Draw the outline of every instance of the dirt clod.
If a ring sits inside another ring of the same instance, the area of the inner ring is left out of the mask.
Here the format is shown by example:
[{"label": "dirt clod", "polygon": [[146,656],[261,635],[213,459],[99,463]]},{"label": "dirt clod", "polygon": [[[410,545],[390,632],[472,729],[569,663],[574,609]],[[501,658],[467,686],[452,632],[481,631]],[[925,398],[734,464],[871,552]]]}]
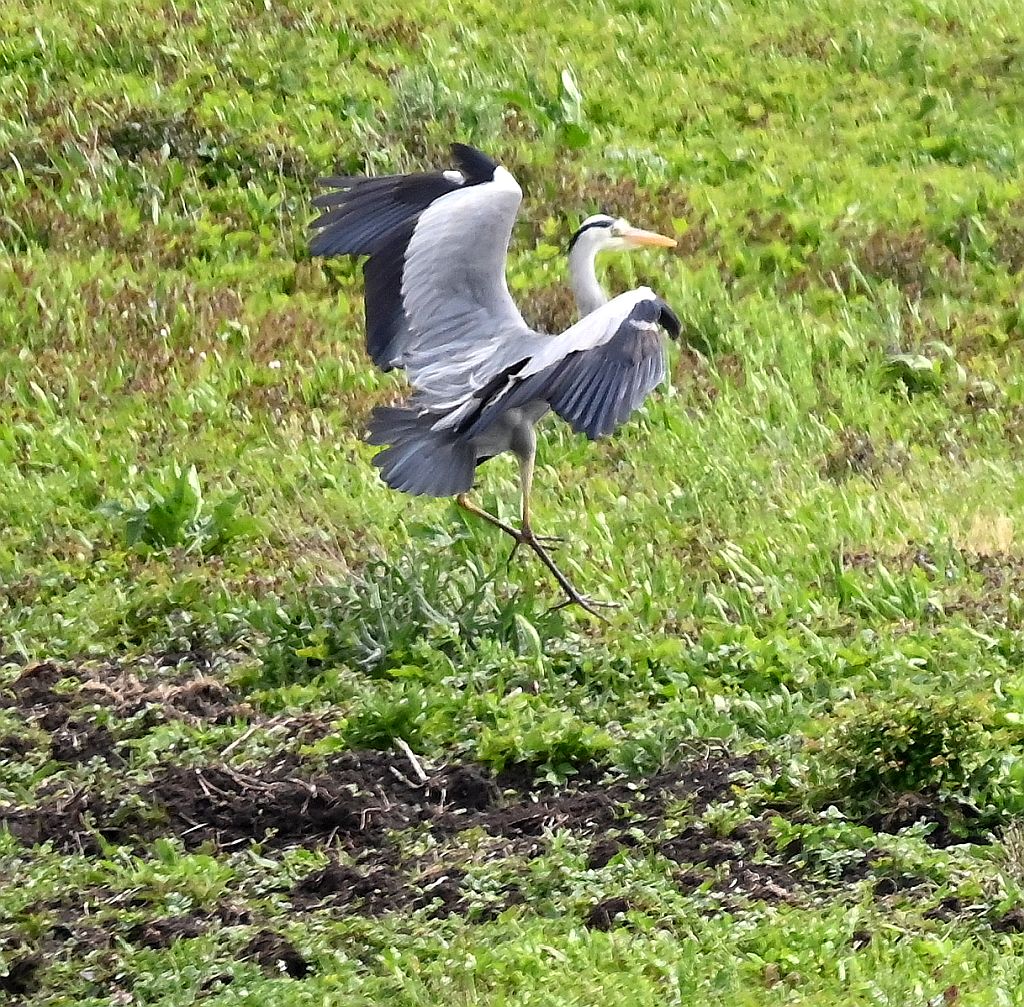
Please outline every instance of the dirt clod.
[{"label": "dirt clod", "polygon": [[242,952],[242,957],[254,960],[259,964],[265,973],[272,976],[284,974],[292,978],[300,979],[310,974],[314,970],[309,961],[297,951],[293,945],[284,937],[269,930],[262,930],[250,940]]},{"label": "dirt clod", "polygon": [[22,757],[32,750],[34,746],[30,738],[23,735],[15,734],[8,734],[0,737],[0,758],[13,758]]},{"label": "dirt clod", "polygon": [[621,925],[625,922],[622,918],[631,908],[627,900],[621,897],[614,897],[601,901],[593,906],[586,917],[586,925],[590,928],[605,931]]},{"label": "dirt clod", "polygon": [[59,695],[54,692],[54,686],[64,678],[64,672],[54,663],[45,662],[25,668],[9,689],[15,695],[13,700],[0,694],[0,708],[11,707],[31,708],[50,705],[61,700]]},{"label": "dirt clod", "polygon": [[7,975],[0,975],[0,990],[15,996],[22,996],[30,994],[39,987],[39,973],[43,963],[42,955],[35,953],[22,955],[13,959],[7,969]]},{"label": "dirt clod", "polygon": [[591,870],[597,870],[604,867],[617,855],[624,849],[636,845],[628,836],[621,838],[608,838],[599,840],[592,845],[588,854],[587,867]]},{"label": "dirt clod", "polygon": [[1015,907],[992,921],[991,926],[992,930],[999,933],[1024,933],[1024,909],[1019,907]]},{"label": "dirt clod", "polygon": [[374,915],[399,906],[404,901],[402,897],[403,883],[401,877],[385,868],[367,874],[353,867],[332,862],[324,868],[309,875],[297,883],[291,891],[292,904],[305,908],[324,904],[341,905],[357,904],[361,910],[369,915]]},{"label": "dirt clod", "polygon": [[145,947],[157,949],[169,947],[178,940],[197,937],[205,932],[206,926],[194,916],[184,915],[148,921],[133,927],[127,934],[128,940]]},{"label": "dirt clod", "polygon": [[930,846],[941,849],[969,841],[979,844],[991,843],[991,831],[978,821],[980,813],[969,805],[942,799],[939,795],[928,793],[908,792],[898,796],[891,806],[864,819],[864,824],[879,832],[895,834],[918,823],[926,823],[933,826],[926,839]]},{"label": "dirt clod", "polygon": [[108,762],[114,761],[123,765],[123,760],[118,757],[115,751],[116,740],[105,726],[91,722],[83,718],[72,718],[51,733],[50,745],[52,757],[59,762],[76,764],[85,763],[98,756]]}]

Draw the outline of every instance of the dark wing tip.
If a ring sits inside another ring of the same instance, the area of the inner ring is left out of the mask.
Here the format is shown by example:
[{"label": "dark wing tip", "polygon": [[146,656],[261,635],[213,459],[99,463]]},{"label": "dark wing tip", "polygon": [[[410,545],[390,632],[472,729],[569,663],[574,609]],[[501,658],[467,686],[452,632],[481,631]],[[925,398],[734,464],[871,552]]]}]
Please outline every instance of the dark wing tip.
[{"label": "dark wing tip", "polygon": [[499,167],[499,163],[478,149],[466,144],[456,142],[451,144],[452,156],[470,184],[493,181],[495,170]]},{"label": "dark wing tip", "polygon": [[679,337],[681,332],[681,323],[679,318],[669,305],[663,301],[659,301],[659,315],[657,319],[658,323],[666,330],[671,338],[675,339]]},{"label": "dark wing tip", "polygon": [[316,178],[315,183],[319,188],[327,188],[348,189],[357,183],[362,180],[362,176],[323,176]]}]

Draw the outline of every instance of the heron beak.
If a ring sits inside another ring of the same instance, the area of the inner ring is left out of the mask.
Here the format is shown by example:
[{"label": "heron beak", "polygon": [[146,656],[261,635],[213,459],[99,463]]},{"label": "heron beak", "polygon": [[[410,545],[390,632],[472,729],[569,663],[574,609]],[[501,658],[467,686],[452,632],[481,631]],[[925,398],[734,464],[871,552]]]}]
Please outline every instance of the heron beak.
[{"label": "heron beak", "polygon": [[675,247],[677,243],[675,239],[655,232],[634,228],[630,228],[622,233],[620,237],[631,245],[640,246]]}]

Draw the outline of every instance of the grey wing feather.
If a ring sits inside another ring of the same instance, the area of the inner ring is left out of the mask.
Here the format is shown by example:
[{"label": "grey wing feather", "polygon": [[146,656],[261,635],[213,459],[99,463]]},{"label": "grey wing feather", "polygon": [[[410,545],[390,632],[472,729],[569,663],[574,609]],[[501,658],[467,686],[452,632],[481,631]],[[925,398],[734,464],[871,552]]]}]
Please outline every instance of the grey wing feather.
[{"label": "grey wing feather", "polygon": [[641,405],[649,393],[663,381],[665,374],[665,352],[662,338],[657,331],[626,325],[607,344],[568,360],[551,376],[552,388],[546,399],[556,413],[569,423],[575,431],[593,439],[611,434]]},{"label": "grey wing feather", "polygon": [[415,399],[411,403],[399,407],[379,406],[374,409],[367,436],[368,442],[386,448],[375,455],[373,462],[389,487],[410,493],[444,497],[467,491],[472,487],[477,457],[472,442],[450,431],[437,431],[431,428],[435,417],[421,410]]},{"label": "grey wing feather", "polygon": [[402,283],[402,301],[414,335],[399,362],[405,368],[413,385],[439,403],[454,402],[482,386],[510,362],[509,354],[521,356],[525,345],[538,337],[523,319],[508,290],[505,273],[507,250],[523,193],[513,177],[501,166],[495,168],[492,180],[442,196],[422,214],[408,245]]},{"label": "grey wing feather", "polygon": [[508,245],[523,193],[513,177],[486,154],[459,143],[451,147],[460,170],[368,178],[334,177],[322,181],[337,190],[317,197],[313,203],[323,211],[311,226],[318,232],[310,242],[313,255],[369,255],[364,267],[368,352],[381,368],[404,367],[413,386],[430,400],[435,411],[457,402],[486,383],[507,365],[510,344],[517,344],[516,353],[536,334],[526,325],[508,291],[504,270]]},{"label": "grey wing feather", "polygon": [[422,213],[437,199],[462,187],[461,176],[434,171],[430,173],[363,178],[336,177],[320,180],[323,184],[340,190],[317,196],[312,203],[325,211],[310,225],[315,232],[310,243],[311,253],[316,256],[369,255],[364,265],[367,350],[374,362],[384,370],[391,369],[410,341],[411,329],[400,295],[407,246]]},{"label": "grey wing feather", "polygon": [[469,436],[478,436],[492,425],[506,411],[536,400],[543,400],[577,432],[593,439],[613,433],[643,402],[646,397],[665,377],[665,350],[660,328],[677,331],[675,317],[665,303],[646,288],[619,296],[560,336],[552,339],[534,358],[515,365],[503,383],[496,376],[471,409],[461,409],[459,430]]}]

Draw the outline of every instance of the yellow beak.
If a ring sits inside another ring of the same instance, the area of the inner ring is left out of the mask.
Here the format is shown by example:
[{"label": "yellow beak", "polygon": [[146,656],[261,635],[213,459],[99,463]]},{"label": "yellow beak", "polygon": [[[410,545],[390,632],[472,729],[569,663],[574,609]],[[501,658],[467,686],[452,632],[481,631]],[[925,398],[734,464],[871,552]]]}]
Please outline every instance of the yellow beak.
[{"label": "yellow beak", "polygon": [[677,243],[675,239],[655,232],[634,228],[630,228],[622,233],[621,237],[630,244],[640,246],[675,247]]}]

